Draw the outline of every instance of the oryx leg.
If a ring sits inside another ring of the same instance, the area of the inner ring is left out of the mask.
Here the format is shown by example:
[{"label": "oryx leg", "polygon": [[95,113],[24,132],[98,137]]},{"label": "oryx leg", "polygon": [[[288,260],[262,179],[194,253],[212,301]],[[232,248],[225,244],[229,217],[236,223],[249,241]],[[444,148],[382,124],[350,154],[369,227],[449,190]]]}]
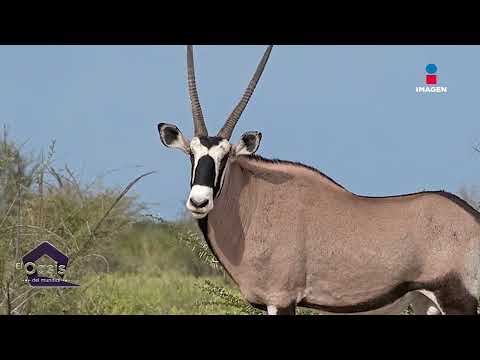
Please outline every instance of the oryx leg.
[{"label": "oryx leg", "polygon": [[462,277],[458,276],[451,276],[444,281],[436,290],[432,290],[435,296],[444,313],[448,315],[452,314],[457,315],[477,315],[478,302],[477,295],[479,294],[472,294],[468,289]]},{"label": "oryx leg", "polygon": [[441,315],[445,313],[441,308],[436,297],[433,292],[425,290],[420,290],[412,292],[412,300],[411,305],[414,311],[415,315]]},{"label": "oryx leg", "polygon": [[281,308],[276,306],[270,305],[267,306],[267,311],[268,315],[295,315],[296,311],[296,307],[294,304],[287,307]]},{"label": "oryx leg", "polygon": [[444,310],[446,315],[477,315],[478,301],[475,297],[466,291],[463,291],[455,287],[438,290],[436,294],[440,304]]},{"label": "oryx leg", "polygon": [[267,308],[267,314],[270,315],[277,315],[278,312],[277,307],[272,305],[268,305]]}]

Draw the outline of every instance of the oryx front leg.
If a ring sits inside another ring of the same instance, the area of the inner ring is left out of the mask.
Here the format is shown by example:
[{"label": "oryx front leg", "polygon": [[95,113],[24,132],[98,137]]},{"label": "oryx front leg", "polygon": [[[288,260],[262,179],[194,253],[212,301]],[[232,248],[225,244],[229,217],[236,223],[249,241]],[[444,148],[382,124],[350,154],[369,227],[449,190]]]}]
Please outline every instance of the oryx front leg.
[{"label": "oryx front leg", "polygon": [[278,314],[278,310],[276,306],[270,305],[268,305],[267,308],[267,314],[270,315],[276,315]]},{"label": "oryx front leg", "polygon": [[268,315],[295,315],[296,311],[296,306],[294,305],[282,308],[276,306],[270,305],[267,306],[267,311]]}]

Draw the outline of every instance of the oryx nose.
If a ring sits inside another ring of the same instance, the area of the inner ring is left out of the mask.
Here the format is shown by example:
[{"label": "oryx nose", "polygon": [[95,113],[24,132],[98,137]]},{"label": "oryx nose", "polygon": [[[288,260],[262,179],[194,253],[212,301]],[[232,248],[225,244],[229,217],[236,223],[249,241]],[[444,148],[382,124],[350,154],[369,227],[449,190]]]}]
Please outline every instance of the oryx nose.
[{"label": "oryx nose", "polygon": [[208,205],[209,201],[208,199],[201,201],[196,201],[195,199],[191,198],[190,197],[190,202],[193,207],[198,208],[203,208]]}]

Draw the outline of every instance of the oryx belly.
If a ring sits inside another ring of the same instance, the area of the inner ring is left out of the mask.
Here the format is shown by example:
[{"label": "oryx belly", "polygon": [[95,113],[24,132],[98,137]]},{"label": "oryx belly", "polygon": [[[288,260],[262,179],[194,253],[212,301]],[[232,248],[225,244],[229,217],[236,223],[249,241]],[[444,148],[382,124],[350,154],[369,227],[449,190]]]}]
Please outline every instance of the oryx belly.
[{"label": "oryx belly", "polygon": [[410,304],[414,311],[415,315],[435,315],[443,313],[435,298],[431,299],[432,295],[425,291],[421,290],[417,291],[413,291],[408,293],[393,303],[374,310],[355,313],[333,313],[322,311],[319,314],[326,315],[400,315],[406,311]]}]

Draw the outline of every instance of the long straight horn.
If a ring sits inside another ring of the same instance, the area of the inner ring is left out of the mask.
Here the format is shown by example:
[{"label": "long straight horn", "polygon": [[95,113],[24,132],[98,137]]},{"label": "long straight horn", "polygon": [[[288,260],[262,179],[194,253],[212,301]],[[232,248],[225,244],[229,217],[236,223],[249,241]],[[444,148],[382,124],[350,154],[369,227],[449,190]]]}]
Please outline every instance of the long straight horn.
[{"label": "long straight horn", "polygon": [[227,120],[223,128],[219,131],[218,136],[223,138],[229,140],[233,132],[235,126],[248,103],[262,74],[271,52],[273,45],[270,45],[266,50],[251,80],[240,101],[235,108]]},{"label": "long straight horn", "polygon": [[196,87],[195,72],[193,56],[193,49],[190,44],[187,48],[187,62],[188,82],[188,86],[189,94],[191,102],[193,119],[194,125],[194,132],[195,136],[207,136],[208,132],[205,124],[203,115]]}]

